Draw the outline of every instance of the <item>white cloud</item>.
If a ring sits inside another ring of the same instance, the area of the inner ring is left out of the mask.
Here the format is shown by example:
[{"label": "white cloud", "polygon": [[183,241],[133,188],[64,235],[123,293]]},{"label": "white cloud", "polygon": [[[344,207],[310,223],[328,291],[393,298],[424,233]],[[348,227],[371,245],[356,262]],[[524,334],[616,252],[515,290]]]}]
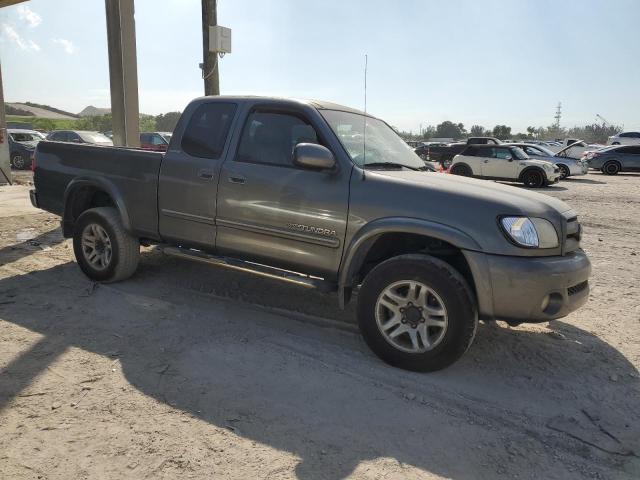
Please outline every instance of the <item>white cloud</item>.
[{"label": "white cloud", "polygon": [[57,44],[63,47],[63,48],[67,54],[73,54],[77,51],[77,47],[74,45],[72,41],[66,39],[58,38],[53,38],[53,43]]},{"label": "white cloud", "polygon": [[2,27],[4,35],[11,41],[17,45],[21,50],[32,51],[36,52],[41,50],[40,46],[31,40],[27,40],[21,37],[19,33],[10,25],[6,24],[3,24]]},{"label": "white cloud", "polygon": [[27,22],[29,26],[33,28],[38,26],[42,21],[42,17],[32,10],[27,6],[22,5],[17,8],[17,12],[20,19]]}]

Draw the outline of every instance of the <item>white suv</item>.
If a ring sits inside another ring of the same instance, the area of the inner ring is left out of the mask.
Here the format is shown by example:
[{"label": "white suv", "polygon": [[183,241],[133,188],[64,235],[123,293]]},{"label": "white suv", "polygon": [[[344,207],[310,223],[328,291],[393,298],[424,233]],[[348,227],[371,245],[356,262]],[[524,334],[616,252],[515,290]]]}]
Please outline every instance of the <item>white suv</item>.
[{"label": "white suv", "polygon": [[622,132],[608,138],[607,145],[635,145],[640,144],[640,132]]},{"label": "white suv", "polygon": [[522,149],[513,146],[483,145],[471,145],[454,158],[450,170],[451,174],[487,179],[520,182],[531,188],[541,188],[558,181],[561,175],[558,167],[547,161],[529,158]]}]

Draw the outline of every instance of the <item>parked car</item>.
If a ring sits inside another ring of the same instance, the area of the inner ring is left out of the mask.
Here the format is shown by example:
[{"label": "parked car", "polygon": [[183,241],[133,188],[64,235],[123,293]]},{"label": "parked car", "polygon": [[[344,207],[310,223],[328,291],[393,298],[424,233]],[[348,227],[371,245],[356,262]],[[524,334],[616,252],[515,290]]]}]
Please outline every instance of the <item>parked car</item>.
[{"label": "parked car", "polygon": [[564,157],[569,158],[580,159],[587,150],[596,150],[604,147],[606,145],[590,144],[582,140],[576,139],[565,139],[560,146],[549,145],[547,148],[555,153],[559,153],[562,151]]},{"label": "parked car", "polygon": [[500,144],[501,141],[492,137],[469,137],[466,141],[435,145],[426,145],[422,147],[419,147],[414,150],[423,160],[438,163],[445,169],[449,168],[454,157],[465,149],[467,145],[478,144]]},{"label": "parked car", "polygon": [[34,151],[37,144],[42,139],[42,135],[38,132],[34,130],[20,129],[7,129],[10,158],[10,165],[15,169],[21,170],[30,168]]},{"label": "parked car", "polygon": [[622,132],[617,134],[613,136],[608,137],[607,144],[610,145],[635,145],[640,144],[640,132],[635,132]]},{"label": "parked car", "polygon": [[611,175],[615,175],[620,172],[631,171],[640,171],[640,145],[615,145],[595,151],[587,152],[583,158],[588,162],[590,168],[601,170],[604,174]]},{"label": "parked car", "polygon": [[140,147],[145,150],[165,152],[168,148],[169,143],[163,135],[159,132],[145,132],[140,134]]},{"label": "parked car", "polygon": [[456,175],[495,180],[520,182],[531,188],[538,188],[545,187],[558,181],[561,175],[559,168],[548,161],[530,158],[518,147],[506,145],[469,145],[462,153],[454,157],[450,170],[452,174]]},{"label": "parked car", "polygon": [[172,132],[156,132],[159,134],[168,142],[166,143],[170,143],[172,136]]},{"label": "parked car", "polygon": [[580,160],[564,156],[564,150],[571,148],[570,146],[556,153],[540,145],[531,145],[527,143],[514,143],[509,144],[520,148],[531,158],[545,160],[554,164],[559,168],[561,175],[561,180],[571,176],[587,175],[589,167],[587,162],[581,159]]},{"label": "parked car", "polygon": [[86,131],[64,130],[56,130],[51,132],[47,135],[46,139],[50,141],[78,143],[83,144],[89,144],[105,146],[113,146],[113,143],[111,139],[102,133],[95,131]]},{"label": "parked car", "polygon": [[74,252],[80,269],[94,281],[113,282],[133,276],[140,258],[140,244],[159,244],[167,255],[252,273],[275,280],[336,292],[340,306],[344,307],[357,289],[357,315],[361,332],[370,348],[387,363],[411,370],[428,371],[444,368],[457,360],[472,343],[479,319],[503,319],[514,325],[524,322],[544,322],[565,316],[588,301],[590,262],[580,247],[581,228],[574,210],[558,199],[504,185],[424,171],[422,161],[386,122],[353,109],[331,103],[270,98],[217,96],[195,99],[184,111],[167,153],[42,141],[37,145],[32,204],[62,217],[62,235],[73,238]]}]

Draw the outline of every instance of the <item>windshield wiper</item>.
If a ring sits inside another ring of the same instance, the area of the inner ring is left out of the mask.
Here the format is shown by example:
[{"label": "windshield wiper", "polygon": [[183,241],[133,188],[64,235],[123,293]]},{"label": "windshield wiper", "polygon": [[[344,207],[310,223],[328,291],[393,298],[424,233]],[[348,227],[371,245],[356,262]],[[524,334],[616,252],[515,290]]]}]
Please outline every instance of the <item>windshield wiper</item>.
[{"label": "windshield wiper", "polygon": [[371,167],[393,167],[406,168],[412,170],[417,171],[421,170],[419,168],[411,167],[400,163],[390,162],[375,162],[371,163],[368,163],[364,164],[364,168]]}]

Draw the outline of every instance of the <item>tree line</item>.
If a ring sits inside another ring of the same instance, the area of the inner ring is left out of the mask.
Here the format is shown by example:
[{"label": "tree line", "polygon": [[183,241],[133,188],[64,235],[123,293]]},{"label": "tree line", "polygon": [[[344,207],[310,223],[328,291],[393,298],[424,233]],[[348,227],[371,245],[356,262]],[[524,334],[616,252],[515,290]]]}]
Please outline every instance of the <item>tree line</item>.
[{"label": "tree line", "polygon": [[[32,128],[40,130],[49,131],[60,129],[77,130],[83,130],[105,132],[113,131],[113,122],[111,113],[106,115],[83,117],[75,119],[57,119],[37,118],[24,115],[20,115],[20,118],[13,119],[9,118],[8,120],[22,122],[26,124],[30,124]],[[139,127],[141,132],[165,131],[169,132],[173,131],[182,112],[168,112],[154,116],[152,115],[141,114],[140,117]],[[19,115],[15,113],[7,113],[10,115]]]},{"label": "tree line", "polygon": [[599,123],[595,123],[582,127],[576,126],[568,129],[557,125],[536,127],[532,126],[527,127],[525,132],[513,133],[511,127],[504,125],[495,125],[492,130],[479,125],[473,125],[467,130],[463,123],[457,123],[449,121],[445,121],[435,126],[429,125],[419,134],[403,131],[397,132],[406,140],[426,141],[436,138],[452,138],[456,140],[472,136],[488,136],[495,137],[501,140],[523,140],[527,139],[546,140],[552,140],[568,138],[575,138],[584,140],[591,143],[605,143],[608,137],[622,131],[622,126]]}]

